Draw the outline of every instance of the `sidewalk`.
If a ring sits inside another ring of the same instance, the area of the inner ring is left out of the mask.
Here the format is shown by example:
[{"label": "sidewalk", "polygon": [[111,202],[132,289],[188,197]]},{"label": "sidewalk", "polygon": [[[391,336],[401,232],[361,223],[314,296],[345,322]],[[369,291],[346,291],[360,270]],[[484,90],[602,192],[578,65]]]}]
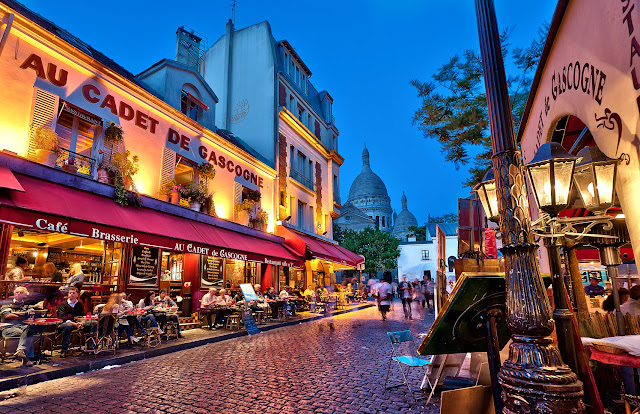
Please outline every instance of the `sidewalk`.
[{"label": "sidewalk", "polygon": [[[138,345],[118,349],[115,356],[109,352],[98,353],[97,359],[88,354],[75,357],[59,358],[58,352],[54,350],[54,357],[47,363],[26,368],[22,368],[18,362],[7,363],[0,363],[0,392],[53,379],[70,376],[89,371],[97,370],[108,366],[119,365],[196,347],[211,343],[219,342],[247,335],[245,329],[233,331],[222,329],[213,331],[198,328],[183,331],[184,339],[163,341],[162,345],[155,348],[144,348]],[[262,331],[267,331],[279,328],[324,318],[330,315],[307,312],[300,312],[298,317],[282,322],[274,322],[257,326]],[[346,309],[335,310],[332,314],[337,315],[352,312],[374,306],[375,302],[368,301],[351,305]]]}]

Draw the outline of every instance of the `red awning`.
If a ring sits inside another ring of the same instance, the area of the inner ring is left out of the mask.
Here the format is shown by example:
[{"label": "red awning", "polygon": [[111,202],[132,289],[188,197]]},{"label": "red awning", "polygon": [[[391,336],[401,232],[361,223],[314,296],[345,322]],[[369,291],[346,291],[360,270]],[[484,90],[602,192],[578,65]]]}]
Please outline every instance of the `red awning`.
[{"label": "red awning", "polygon": [[364,258],[340,246],[293,230],[279,225],[276,230],[277,234],[285,238],[286,244],[296,252],[301,255],[306,255],[307,250],[311,257],[321,259],[348,266],[355,267],[360,263],[364,262]]},{"label": "red awning", "polygon": [[38,229],[109,241],[160,248],[165,250],[194,253],[217,257],[251,261],[284,266],[301,266],[301,259],[284,245],[284,240],[268,235],[264,237],[242,233],[210,224],[192,220],[147,208],[124,207],[117,204],[110,198],[60,185],[28,176],[14,174],[26,192],[20,193],[0,194],[0,221],[21,227]]},{"label": "red awning", "polygon": [[[599,252],[597,248],[584,248],[582,249],[576,249],[576,255],[578,260],[585,261],[599,261],[600,257]],[[634,253],[632,247],[621,247],[620,251],[623,261],[634,260]]]},{"label": "red awning", "polygon": [[23,192],[25,191],[20,184],[13,174],[11,170],[5,166],[0,166],[0,188],[3,188]]}]

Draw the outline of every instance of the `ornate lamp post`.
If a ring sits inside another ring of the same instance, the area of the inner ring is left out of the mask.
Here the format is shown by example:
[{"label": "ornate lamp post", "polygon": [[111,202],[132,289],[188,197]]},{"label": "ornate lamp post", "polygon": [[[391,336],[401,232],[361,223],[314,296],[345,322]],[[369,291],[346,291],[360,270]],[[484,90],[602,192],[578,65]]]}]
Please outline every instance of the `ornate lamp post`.
[{"label": "ornate lamp post", "polygon": [[509,359],[505,361],[499,374],[499,380],[503,391],[504,413],[552,413],[556,414],[584,412],[582,384],[568,366],[562,363],[561,357],[550,336],[554,326],[535,254],[537,246],[533,241],[526,189],[520,154],[517,149],[496,17],[492,0],[475,0],[482,60],[487,99],[493,151],[492,158],[498,199],[499,221],[503,243],[502,253],[505,259],[506,280],[507,322],[514,335],[510,346]]},{"label": "ornate lamp post", "polygon": [[[554,217],[568,206],[572,178],[577,157],[571,156],[559,143],[549,142],[544,144],[539,148],[531,162],[526,166],[532,187],[539,209]],[[545,246],[548,252],[553,287],[554,303],[553,317],[557,325],[556,331],[561,355],[563,359],[574,372],[579,372],[573,337],[572,326],[573,313],[569,310],[562,270],[560,248],[563,244],[564,238],[560,230],[560,224],[556,221],[550,220],[546,222]]]}]

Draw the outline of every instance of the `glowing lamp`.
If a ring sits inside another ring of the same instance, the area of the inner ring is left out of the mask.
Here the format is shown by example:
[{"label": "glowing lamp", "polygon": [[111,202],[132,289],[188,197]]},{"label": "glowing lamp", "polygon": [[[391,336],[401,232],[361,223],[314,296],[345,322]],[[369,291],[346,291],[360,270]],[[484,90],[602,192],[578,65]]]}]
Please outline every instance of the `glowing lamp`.
[{"label": "glowing lamp", "polygon": [[605,155],[596,147],[585,147],[576,155],[580,158],[575,168],[574,180],[577,187],[585,208],[595,213],[600,213],[604,212],[613,205],[615,196],[615,182],[618,160],[609,158]]},{"label": "glowing lamp", "polygon": [[544,144],[539,148],[531,162],[525,166],[529,175],[530,181],[539,209],[552,215],[556,214],[568,207],[571,184],[577,157],[570,155],[560,144],[553,142],[549,142]]},{"label": "glowing lamp", "polygon": [[473,190],[477,193],[483,206],[483,208],[488,219],[494,222],[498,222],[498,206],[496,188],[496,184],[494,176],[493,168],[490,168],[486,173],[481,182],[475,186]]}]

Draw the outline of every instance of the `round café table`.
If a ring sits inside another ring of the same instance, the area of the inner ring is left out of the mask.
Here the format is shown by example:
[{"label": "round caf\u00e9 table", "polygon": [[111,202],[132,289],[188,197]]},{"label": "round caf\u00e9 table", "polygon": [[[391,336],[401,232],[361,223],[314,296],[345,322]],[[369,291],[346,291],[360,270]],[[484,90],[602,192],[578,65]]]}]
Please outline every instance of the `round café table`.
[{"label": "round caf\u00e9 table", "polygon": [[42,355],[43,339],[43,333],[45,326],[56,326],[60,323],[63,322],[62,319],[56,318],[38,318],[36,319],[28,319],[23,322],[26,324],[32,326],[40,326],[40,343],[38,355],[36,360],[36,364],[41,364],[44,360],[45,362],[50,359]]}]

